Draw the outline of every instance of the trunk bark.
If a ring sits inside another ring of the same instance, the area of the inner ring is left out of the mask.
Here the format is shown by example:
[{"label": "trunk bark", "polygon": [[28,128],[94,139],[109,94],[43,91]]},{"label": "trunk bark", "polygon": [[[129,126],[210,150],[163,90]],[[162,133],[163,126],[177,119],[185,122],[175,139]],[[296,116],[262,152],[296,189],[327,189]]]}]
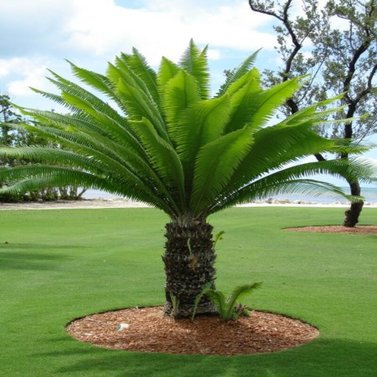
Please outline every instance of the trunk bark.
[{"label": "trunk bark", "polygon": [[[164,262],[166,276],[166,280],[165,295],[166,293],[165,313],[175,318],[183,318],[191,316],[194,308],[195,299],[207,283],[214,287],[215,275],[215,270],[214,266],[215,258],[215,254],[212,237],[212,229],[214,228],[203,219],[175,219],[166,225],[166,235],[165,253],[162,258]],[[216,312],[208,298],[204,296],[197,307],[197,314],[211,314]]]},{"label": "trunk bark", "polygon": [[[359,220],[359,217],[361,213],[364,203],[365,202],[361,200],[356,202],[352,202],[350,208],[346,211],[345,212],[345,218],[343,224],[344,226],[349,227],[355,227]],[[360,186],[358,182],[356,182],[350,183],[349,181],[350,189],[352,195],[360,196],[361,194],[361,190]]]}]

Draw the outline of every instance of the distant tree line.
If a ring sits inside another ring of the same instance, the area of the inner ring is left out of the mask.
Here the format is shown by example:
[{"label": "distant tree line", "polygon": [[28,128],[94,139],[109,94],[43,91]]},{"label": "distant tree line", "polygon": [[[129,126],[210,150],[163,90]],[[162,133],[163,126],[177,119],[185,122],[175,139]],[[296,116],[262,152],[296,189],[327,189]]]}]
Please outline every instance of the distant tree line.
[{"label": "distant tree line", "polygon": [[[27,122],[14,108],[11,103],[9,95],[0,95],[0,147],[43,146],[52,146],[51,142],[36,134],[27,132],[24,128],[17,128],[18,124]],[[0,202],[42,201],[67,200],[77,200],[81,198],[85,190],[81,190],[77,187],[73,186],[65,186],[63,187],[43,188],[23,193],[0,193]],[[21,160],[10,157],[0,158],[0,163],[1,169],[11,168],[15,166],[31,164],[37,162],[32,162],[25,160]],[[0,182],[0,186],[4,186],[8,182]]]}]

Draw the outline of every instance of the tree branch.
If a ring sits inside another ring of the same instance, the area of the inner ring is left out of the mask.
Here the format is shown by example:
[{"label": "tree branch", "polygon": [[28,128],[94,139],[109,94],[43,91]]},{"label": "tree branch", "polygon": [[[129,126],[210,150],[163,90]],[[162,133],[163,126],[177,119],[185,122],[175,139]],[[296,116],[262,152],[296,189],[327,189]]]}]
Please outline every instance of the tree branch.
[{"label": "tree branch", "polygon": [[355,101],[355,100],[350,97],[349,93],[351,82],[353,78],[356,71],[356,65],[358,61],[361,57],[364,52],[367,51],[370,45],[370,41],[369,40],[365,40],[354,53],[354,54],[349,64],[346,78],[343,82],[343,92],[345,92],[345,98],[347,102],[349,105],[353,105]]},{"label": "tree branch", "polygon": [[[252,11],[253,10],[255,12],[264,14],[272,16],[283,22],[284,21],[282,17],[281,17],[276,13],[272,11],[266,10],[268,9],[263,9],[255,7],[253,3],[253,0],[249,0],[249,5]],[[290,2],[292,1],[290,0],[289,0]]]},{"label": "tree branch", "polygon": [[368,77],[367,86],[364,90],[359,93],[357,97],[352,101],[356,103],[356,104],[360,102],[365,96],[372,92],[373,88],[373,84],[372,83],[373,79],[377,72],[377,62],[372,69]]}]

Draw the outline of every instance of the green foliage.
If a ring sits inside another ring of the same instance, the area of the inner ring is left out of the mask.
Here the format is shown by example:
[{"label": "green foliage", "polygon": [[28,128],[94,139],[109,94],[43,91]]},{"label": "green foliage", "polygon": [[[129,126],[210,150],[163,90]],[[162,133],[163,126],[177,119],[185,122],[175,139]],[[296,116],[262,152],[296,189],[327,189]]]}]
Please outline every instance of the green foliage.
[{"label": "green foliage", "polygon": [[180,303],[179,298],[170,292],[170,301],[172,304],[172,314],[174,318],[177,314],[179,310],[179,305]]},{"label": "green foliage", "polygon": [[135,48],[130,54],[121,53],[109,67],[105,75],[86,70],[70,63],[73,73],[88,89],[51,71],[50,81],[58,88],[59,94],[35,91],[65,106],[70,114],[58,114],[52,111],[21,109],[23,114],[33,119],[33,123],[19,125],[32,134],[49,140],[49,147],[35,147],[9,148],[0,150],[0,157],[23,159],[38,163],[38,167],[26,165],[21,169],[0,169],[0,178],[10,183],[2,192],[19,193],[39,187],[49,188],[70,185],[102,190],[145,202],[163,210],[172,218],[187,216],[191,218],[205,218],[210,214],[232,205],[282,191],[310,186],[342,193],[333,185],[306,179],[308,173],[348,174],[351,178],[370,173],[367,166],[361,173],[357,165],[346,162],[308,165],[292,168],[283,168],[310,154],[339,150],[337,143],[317,135],[313,129],[323,122],[322,104],[317,104],[275,124],[271,122],[278,108],[300,88],[301,79],[292,79],[266,89],[262,87],[260,74],[252,65],[256,54],[251,55],[227,79],[220,92],[213,98],[209,98],[209,76],[207,60],[207,47],[200,50],[192,40],[178,65],[163,57],[158,71],[154,71]]},{"label": "green foliage", "polygon": [[215,234],[214,238],[213,247],[215,248],[218,242],[223,239],[223,235],[226,233],[223,231],[218,232],[217,234]]},{"label": "green foliage", "polygon": [[195,318],[197,306],[204,295],[208,296],[213,304],[214,304],[218,312],[220,318],[226,321],[230,320],[234,320],[243,315],[248,315],[248,312],[246,306],[239,303],[239,300],[261,286],[262,282],[260,282],[249,285],[242,285],[235,288],[230,295],[226,298],[223,292],[219,290],[215,289],[210,285],[206,285],[203,289],[201,293],[196,297],[194,305],[194,309],[192,315],[192,320]]}]

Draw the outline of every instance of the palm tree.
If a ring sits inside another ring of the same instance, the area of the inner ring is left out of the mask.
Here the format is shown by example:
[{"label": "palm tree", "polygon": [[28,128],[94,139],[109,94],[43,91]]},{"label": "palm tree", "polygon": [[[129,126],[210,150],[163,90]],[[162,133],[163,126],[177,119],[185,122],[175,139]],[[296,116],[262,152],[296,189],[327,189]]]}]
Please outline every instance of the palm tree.
[{"label": "palm tree", "polygon": [[[176,317],[191,316],[196,296],[210,283],[214,288],[215,274],[215,256],[212,226],[206,221],[209,215],[236,204],[272,195],[284,191],[296,192],[329,190],[344,195],[339,189],[330,184],[309,179],[310,175],[316,173],[340,174],[351,179],[356,175],[357,167],[338,160],[291,165],[296,160],[318,153],[339,151],[342,147],[332,140],[325,139],[311,129],[328,115],[319,111],[322,104],[316,104],[272,125],[273,113],[300,87],[300,79],[292,79],[268,89],[262,89],[258,70],[250,68],[256,55],[249,56],[238,69],[234,70],[216,95],[210,99],[208,67],[205,48],[201,51],[192,41],[178,65],[164,57],[156,73],[135,48],[131,54],[120,54],[104,75],[70,64],[76,77],[100,93],[96,95],[83,87],[52,72],[50,80],[60,91],[60,95],[34,90],[64,106],[69,110],[69,116],[47,111],[22,109],[23,113],[34,120],[34,124],[24,124],[27,130],[46,137],[64,148],[42,147],[4,148],[0,155],[28,159],[39,163],[1,170],[0,179],[11,183],[4,190],[11,192],[30,191],[37,188],[73,185],[104,190],[147,203],[169,214],[170,221],[166,226],[166,249],[163,258],[166,275],[166,297],[165,312]],[[197,308],[198,313],[214,312],[214,308],[208,298],[204,297]]]}]

